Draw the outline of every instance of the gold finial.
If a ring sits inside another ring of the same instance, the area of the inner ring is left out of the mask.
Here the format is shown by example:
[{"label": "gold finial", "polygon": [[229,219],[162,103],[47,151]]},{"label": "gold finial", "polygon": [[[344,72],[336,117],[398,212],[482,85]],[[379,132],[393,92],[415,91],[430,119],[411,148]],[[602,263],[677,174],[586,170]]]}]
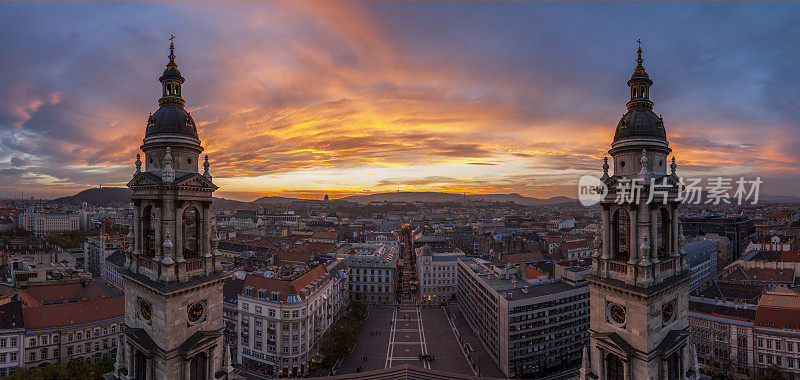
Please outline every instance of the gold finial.
[{"label": "gold finial", "polygon": [[175,57],[174,52],[174,41],[175,36],[171,34],[169,39],[170,41],[170,53],[169,58],[171,63],[174,62]]},{"label": "gold finial", "polygon": [[638,66],[641,66],[643,62],[642,55],[642,49],[641,47],[642,43],[641,39],[637,39],[638,47],[637,52],[638,56],[637,61]]}]

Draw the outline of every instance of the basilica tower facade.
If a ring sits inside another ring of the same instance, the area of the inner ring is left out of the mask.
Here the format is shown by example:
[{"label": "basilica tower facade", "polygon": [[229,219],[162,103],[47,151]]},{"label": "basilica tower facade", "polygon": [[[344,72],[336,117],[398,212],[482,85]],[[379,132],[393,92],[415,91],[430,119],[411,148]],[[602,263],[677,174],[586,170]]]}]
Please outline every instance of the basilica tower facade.
[{"label": "basilica tower facade", "polygon": [[609,153],[613,161],[613,173],[609,174],[610,167],[606,158],[602,180],[610,191],[601,202],[601,228],[598,234],[591,274],[585,276],[590,285],[590,342],[579,377],[610,380],[647,379],[692,379],[698,376],[693,351],[688,342],[688,281],[690,277],[677,216],[680,203],[675,161],[668,165],[669,147],[663,119],[653,111],[654,104],[650,99],[650,88],[653,82],[645,70],[640,45],[634,71],[628,83],[631,98],[627,103],[627,111],[619,121]]},{"label": "basilica tower facade", "polygon": [[212,193],[218,188],[212,182],[207,155],[202,175],[198,170],[200,154],[203,150],[194,121],[186,110],[182,90],[184,80],[175,61],[174,46],[171,42],[168,66],[159,79],[162,89],[158,110],[147,118],[146,131],[141,148],[145,157],[137,155],[136,171],[127,186],[131,189],[134,214],[130,246],[126,253],[125,267],[122,272],[125,280],[125,329],[115,368],[116,378],[141,380],[170,379],[213,379],[226,377],[225,349],[223,345],[222,290],[226,275],[222,270],[219,254],[216,250],[211,221]]}]

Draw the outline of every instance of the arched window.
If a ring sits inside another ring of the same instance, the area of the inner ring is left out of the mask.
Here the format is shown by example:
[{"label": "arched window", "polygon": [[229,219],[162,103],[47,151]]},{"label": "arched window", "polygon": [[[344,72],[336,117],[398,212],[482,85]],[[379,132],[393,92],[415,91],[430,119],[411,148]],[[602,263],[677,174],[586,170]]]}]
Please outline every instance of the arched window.
[{"label": "arched window", "polygon": [[606,361],[606,380],[624,380],[624,365],[621,359],[617,356],[613,354],[608,354]]},{"label": "arched window", "polygon": [[206,371],[207,361],[205,353],[199,353],[191,360],[190,367],[190,380],[206,380]]},{"label": "arched window", "polygon": [[146,256],[151,257],[155,257],[156,251],[156,237],[155,233],[156,229],[156,209],[150,205],[146,205],[142,211],[142,220],[141,224],[143,241],[142,242],[142,253]]},{"label": "arched window", "polygon": [[184,211],[182,220],[183,220],[182,226],[183,256],[186,259],[190,259],[198,257],[198,252],[199,248],[198,243],[198,234],[200,230],[200,220],[199,213],[195,207],[189,207]]},{"label": "arched window", "polygon": [[630,256],[630,252],[628,244],[629,239],[630,219],[629,213],[624,209],[620,208],[615,211],[612,221],[611,229],[612,241],[611,247],[612,251],[612,258],[623,261],[627,261]]}]

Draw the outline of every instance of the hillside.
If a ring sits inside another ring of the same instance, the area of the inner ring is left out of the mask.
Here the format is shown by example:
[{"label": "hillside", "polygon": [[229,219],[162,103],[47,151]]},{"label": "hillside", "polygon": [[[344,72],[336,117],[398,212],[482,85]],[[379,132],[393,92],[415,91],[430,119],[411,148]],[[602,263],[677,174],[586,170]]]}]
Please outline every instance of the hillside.
[{"label": "hillside", "polygon": [[108,187],[101,188],[91,188],[80,192],[74,195],[55,199],[52,202],[79,206],[84,202],[91,206],[100,207],[123,207],[131,202],[131,192],[128,188]]},{"label": "hillside", "polygon": [[[85,202],[90,206],[99,207],[123,207],[131,203],[131,190],[127,188],[109,187],[91,188],[80,192],[75,195],[54,199],[53,202],[78,206]],[[256,206],[251,203],[214,197],[213,207],[220,209],[251,208]]]},{"label": "hillside", "polygon": [[531,206],[561,204],[575,201],[572,199],[564,196],[560,196],[546,199],[542,199],[530,197],[526,197],[516,193],[506,194],[473,194],[469,195],[435,192],[392,192],[390,193],[380,193],[365,195],[358,195],[341,198],[343,200],[360,203],[381,202],[463,202],[464,200],[475,201],[498,202],[513,202],[518,204]]}]

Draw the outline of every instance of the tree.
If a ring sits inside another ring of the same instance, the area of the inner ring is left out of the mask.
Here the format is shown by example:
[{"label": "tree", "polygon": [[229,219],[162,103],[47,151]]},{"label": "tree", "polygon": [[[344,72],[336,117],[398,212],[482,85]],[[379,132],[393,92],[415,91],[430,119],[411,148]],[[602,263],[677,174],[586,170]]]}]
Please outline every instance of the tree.
[{"label": "tree", "polygon": [[75,359],[66,363],[51,364],[47,364],[43,366],[26,369],[19,369],[12,375],[3,379],[16,380],[97,380],[102,379],[102,375],[113,371],[113,361],[109,360],[104,360],[96,365],[92,365],[85,360]]}]

